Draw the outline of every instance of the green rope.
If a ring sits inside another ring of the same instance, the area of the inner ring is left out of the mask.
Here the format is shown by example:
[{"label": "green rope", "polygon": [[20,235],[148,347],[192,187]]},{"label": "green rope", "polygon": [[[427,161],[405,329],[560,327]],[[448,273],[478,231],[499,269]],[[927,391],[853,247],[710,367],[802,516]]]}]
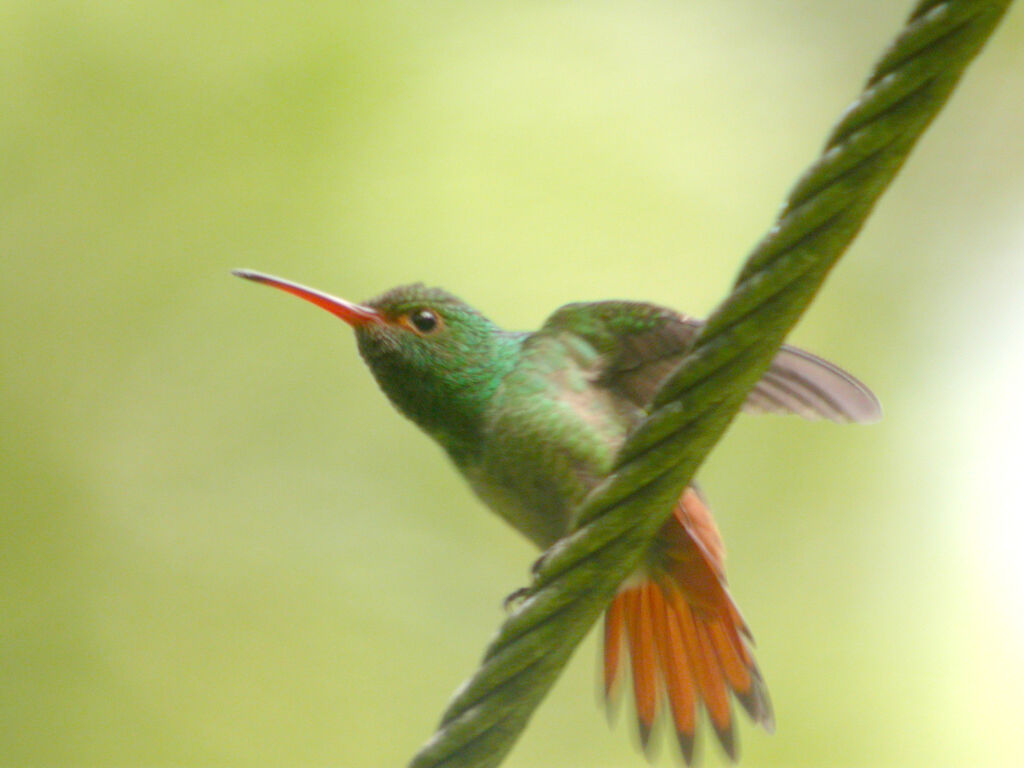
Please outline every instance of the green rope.
[{"label": "green rope", "polygon": [[719,439],[844,250],[848,246],[915,143],[948,98],[964,70],[995,28],[1011,0],[922,0],[913,11],[904,29],[876,66],[860,98],[847,110],[827,142],[822,155],[797,183],[772,228],[747,259],[731,293],[709,318],[684,361],[657,393],[650,416],[630,436],[620,451],[615,471],[586,498],[577,511],[575,530],[548,552],[532,586],[530,597],[504,622],[476,674],[455,694],[434,736],[411,761],[411,768],[486,768],[501,763],[570,656],[623,581],[638,566],[646,548],[707,453]]}]

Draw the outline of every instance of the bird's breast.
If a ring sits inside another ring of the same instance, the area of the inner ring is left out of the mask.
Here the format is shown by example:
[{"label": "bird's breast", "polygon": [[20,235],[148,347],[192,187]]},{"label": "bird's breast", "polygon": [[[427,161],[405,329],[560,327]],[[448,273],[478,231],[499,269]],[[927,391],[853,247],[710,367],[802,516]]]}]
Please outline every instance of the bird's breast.
[{"label": "bird's breast", "polygon": [[486,427],[482,450],[476,459],[461,468],[479,497],[494,511],[543,549],[567,533],[573,508],[610,469],[614,455],[625,436],[628,420],[610,392],[595,385],[587,370],[567,360],[530,361],[509,375],[496,393]]}]

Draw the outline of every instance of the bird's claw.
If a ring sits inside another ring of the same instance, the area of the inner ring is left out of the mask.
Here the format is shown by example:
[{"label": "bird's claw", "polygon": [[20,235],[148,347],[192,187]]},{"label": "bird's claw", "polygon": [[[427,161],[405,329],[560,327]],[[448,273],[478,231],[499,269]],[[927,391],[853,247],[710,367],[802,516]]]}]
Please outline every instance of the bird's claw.
[{"label": "bird's claw", "polygon": [[549,556],[550,550],[547,550],[531,564],[531,576],[537,577],[541,569],[546,562]]},{"label": "bird's claw", "polygon": [[[506,597],[503,602],[503,608],[507,611],[511,611],[535,593],[536,588],[536,584],[530,586],[517,589]],[[545,552],[532,563],[530,571],[535,581],[548,556],[548,552]]]},{"label": "bird's claw", "polygon": [[507,596],[503,602],[503,607],[506,612],[510,612],[516,608],[533,594],[533,587],[527,586],[516,590]]}]

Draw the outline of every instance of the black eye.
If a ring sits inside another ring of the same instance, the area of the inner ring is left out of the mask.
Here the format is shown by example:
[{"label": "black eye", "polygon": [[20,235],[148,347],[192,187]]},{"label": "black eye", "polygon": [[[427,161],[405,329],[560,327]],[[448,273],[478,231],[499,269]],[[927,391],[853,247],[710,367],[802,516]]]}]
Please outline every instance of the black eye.
[{"label": "black eye", "polygon": [[439,323],[438,317],[433,311],[426,309],[421,309],[410,314],[410,321],[416,329],[422,333],[428,333],[436,329]]}]

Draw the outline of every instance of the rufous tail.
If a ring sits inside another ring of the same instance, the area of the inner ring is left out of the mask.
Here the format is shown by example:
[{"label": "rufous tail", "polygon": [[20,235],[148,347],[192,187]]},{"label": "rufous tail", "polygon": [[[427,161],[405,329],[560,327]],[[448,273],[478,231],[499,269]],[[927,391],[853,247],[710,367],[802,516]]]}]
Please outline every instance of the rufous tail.
[{"label": "rufous tail", "polygon": [[604,662],[605,695],[610,701],[616,693],[624,655],[628,655],[641,742],[645,748],[664,701],[667,705],[686,764],[692,762],[699,708],[704,708],[725,752],[735,761],[738,752],[730,696],[735,696],[754,722],[771,732],[775,726],[768,692],[753,658],[750,633],[725,587],[722,542],[709,510],[695,490],[687,488],[653,545],[643,582],[630,584],[619,592],[605,613]]}]

